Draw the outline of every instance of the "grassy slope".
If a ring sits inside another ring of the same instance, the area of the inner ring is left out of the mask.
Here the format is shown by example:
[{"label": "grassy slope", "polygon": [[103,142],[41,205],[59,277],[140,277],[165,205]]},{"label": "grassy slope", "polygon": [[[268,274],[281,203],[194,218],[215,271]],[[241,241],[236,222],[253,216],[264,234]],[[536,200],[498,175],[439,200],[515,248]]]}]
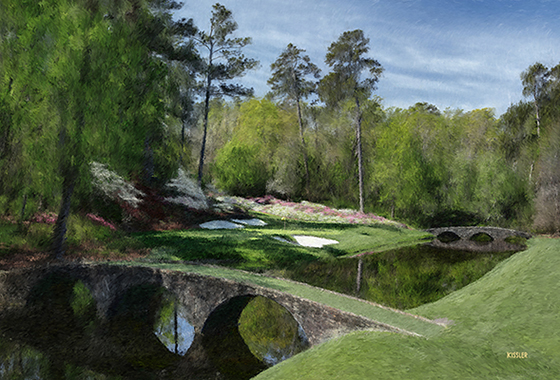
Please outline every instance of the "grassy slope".
[{"label": "grassy slope", "polygon": [[[446,317],[456,322],[444,332],[430,339],[424,339],[385,333],[363,332],[354,333],[329,342],[294,357],[260,374],[258,379],[446,379],[560,379],[560,240],[538,239],[531,240],[529,250],[518,253],[501,263],[492,271],[481,279],[437,302],[425,305],[411,311],[431,318]],[[507,358],[507,352],[527,352],[528,359]]]},{"label": "grassy slope", "polygon": [[[413,245],[430,235],[421,231],[404,229],[382,224],[368,226],[360,225],[307,222],[290,220],[283,221],[278,217],[262,214],[252,213],[269,224],[264,227],[251,227],[233,230],[197,230],[154,232],[138,234],[137,237],[145,243],[147,247],[152,248],[154,253],[151,257],[168,260],[228,260],[233,262],[227,265],[243,269],[267,269],[280,268],[299,261],[311,261],[321,258],[346,256],[368,251],[381,251],[408,245]],[[308,235],[337,240],[339,244],[326,246],[322,249],[301,247],[274,240],[274,236],[289,238],[294,235]]]}]

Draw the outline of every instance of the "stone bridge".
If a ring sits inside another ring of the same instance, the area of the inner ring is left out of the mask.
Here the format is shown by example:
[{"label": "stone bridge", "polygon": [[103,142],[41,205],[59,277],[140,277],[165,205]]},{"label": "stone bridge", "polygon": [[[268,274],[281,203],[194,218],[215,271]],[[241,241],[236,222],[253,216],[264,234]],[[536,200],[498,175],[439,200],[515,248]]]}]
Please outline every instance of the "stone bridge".
[{"label": "stone bridge", "polygon": [[6,305],[21,305],[27,301],[42,279],[49,275],[55,274],[76,280],[81,280],[90,291],[96,303],[98,317],[109,318],[114,314],[119,303],[127,292],[136,286],[148,284],[164,287],[188,310],[189,321],[193,326],[196,333],[200,333],[211,317],[226,308],[233,318],[238,318],[246,304],[254,297],[261,296],[275,301],[289,311],[302,328],[312,346],[318,344],[335,336],[359,329],[372,329],[381,331],[404,332],[398,328],[280,291],[251,284],[198,274],[145,267],[132,267],[99,264],[97,265],[61,265],[7,272],[0,275],[0,308]]},{"label": "stone bridge", "polygon": [[[442,227],[428,229],[425,231],[437,236],[430,244],[438,247],[476,251],[483,252],[489,252],[513,250],[523,249],[522,245],[510,242],[508,238],[513,238],[517,237],[526,239],[530,239],[532,236],[525,232],[515,230],[496,227]],[[485,236],[487,241],[479,241],[481,236]]]},{"label": "stone bridge", "polygon": [[[333,337],[356,330],[365,329],[394,332],[417,335],[397,328],[277,290],[215,277],[186,272],[156,269],[147,267],[106,265],[84,265],[68,264],[26,269],[0,273],[0,314],[14,310],[22,310],[24,306],[43,305],[39,313],[60,314],[54,308],[44,307],[44,303],[68,304],[75,283],[81,281],[89,291],[95,302],[97,317],[108,322],[122,311],[133,293],[142,287],[163,288],[175,298],[186,312],[188,321],[195,329],[194,340],[181,364],[185,373],[193,373],[201,368],[210,368],[209,364],[215,356],[224,357],[224,347],[235,343],[233,350],[244,351],[243,355],[255,360],[245,343],[239,346],[242,339],[238,329],[238,320],[243,310],[250,300],[257,296],[265,297],[278,303],[290,313],[305,333],[310,347]],[[45,301],[52,289],[71,289],[62,291],[63,295],[54,301]],[[244,371],[247,364],[236,366],[235,372]],[[248,377],[253,376],[258,372],[250,372]],[[211,347],[217,347],[214,354]],[[153,301],[145,301],[146,305]]]}]

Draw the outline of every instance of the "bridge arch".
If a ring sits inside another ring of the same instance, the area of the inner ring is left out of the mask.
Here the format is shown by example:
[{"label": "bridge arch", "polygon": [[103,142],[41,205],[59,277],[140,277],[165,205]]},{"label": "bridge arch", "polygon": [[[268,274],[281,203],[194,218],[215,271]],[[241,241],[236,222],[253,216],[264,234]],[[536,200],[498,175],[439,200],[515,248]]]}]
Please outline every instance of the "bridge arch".
[{"label": "bridge arch", "polygon": [[311,347],[333,337],[360,329],[368,329],[413,334],[373,320],[272,288],[260,286],[253,283],[242,282],[195,273],[135,266],[130,267],[102,264],[61,264],[0,273],[0,305],[12,305],[9,307],[23,307],[31,295],[33,288],[48,275],[56,273],[76,281],[81,280],[91,293],[94,300],[97,316],[102,319],[108,319],[112,314],[120,297],[133,287],[142,284],[151,284],[155,286],[162,286],[169,290],[186,309],[196,334],[200,334],[211,312],[221,304],[235,297],[248,295],[265,297],[278,303],[290,313],[306,334]]},{"label": "bridge arch", "polygon": [[468,240],[483,244],[486,243],[490,243],[495,240],[491,235],[484,231],[479,231],[481,232],[476,232],[468,238]]},{"label": "bridge arch", "polygon": [[512,243],[508,241],[511,238],[518,238],[527,239],[532,238],[530,234],[520,231],[509,229],[494,227],[439,227],[425,230],[437,237],[429,244],[437,247],[457,249],[483,252],[504,251],[512,251],[523,249],[523,245]]},{"label": "bridge arch", "polygon": [[220,370],[220,371],[228,376],[238,376],[241,378],[251,378],[268,367],[253,355],[240,333],[238,321],[244,309],[251,300],[257,296],[248,294],[233,297],[219,305],[211,312],[202,329],[202,341],[206,351],[210,359]]}]

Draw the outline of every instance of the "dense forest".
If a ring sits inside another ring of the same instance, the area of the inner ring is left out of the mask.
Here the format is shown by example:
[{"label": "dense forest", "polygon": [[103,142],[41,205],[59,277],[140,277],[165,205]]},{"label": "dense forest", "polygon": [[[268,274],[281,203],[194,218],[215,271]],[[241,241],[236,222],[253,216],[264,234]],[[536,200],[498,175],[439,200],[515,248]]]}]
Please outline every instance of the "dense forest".
[{"label": "dense forest", "polygon": [[199,30],[190,19],[173,20],[172,12],[182,6],[170,0],[105,1],[101,0],[3,0],[0,5],[0,214],[24,221],[41,211],[56,213],[52,249],[60,256],[71,211],[109,215],[95,188],[91,173],[106,167],[139,188],[158,189],[177,176],[179,168],[191,174],[206,190],[244,196],[272,195],[287,199],[316,201],[399,219],[420,227],[477,224],[524,228],[540,232],[557,232],[560,228],[560,65],[549,68],[537,62],[519,75],[525,100],[511,106],[502,116],[495,115],[493,109],[440,109],[435,105],[419,102],[406,109],[381,106],[382,93],[375,95],[376,85],[382,78],[383,64],[372,58],[368,39],[361,30],[346,31],[324,52],[329,73],[321,73],[302,48],[289,44],[271,67],[269,83],[272,91],[263,98],[254,98],[252,90],[236,84],[235,80],[257,65],[257,59],[245,57],[242,49],[252,42],[250,37],[235,37],[237,25],[231,12],[219,3],[213,6],[210,31]]}]

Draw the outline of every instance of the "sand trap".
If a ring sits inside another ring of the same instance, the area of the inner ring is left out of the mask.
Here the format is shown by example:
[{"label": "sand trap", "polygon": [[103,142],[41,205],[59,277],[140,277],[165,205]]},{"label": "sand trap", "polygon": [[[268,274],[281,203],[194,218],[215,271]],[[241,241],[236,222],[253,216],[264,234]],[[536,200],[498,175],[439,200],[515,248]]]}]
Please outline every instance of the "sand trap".
[{"label": "sand trap", "polygon": [[267,223],[259,219],[253,218],[255,219],[232,219],[232,223],[233,222],[246,225],[255,226],[265,226],[268,224]]},{"label": "sand trap", "polygon": [[206,229],[231,229],[244,228],[244,226],[239,224],[233,223],[228,221],[220,220],[216,220],[214,221],[207,222],[199,225],[201,226],[199,227]]},{"label": "sand trap", "polygon": [[300,235],[293,235],[294,239],[296,240],[298,244],[302,246],[311,247],[321,248],[325,245],[336,244],[340,243],[338,241],[329,239],[322,238],[310,236]]}]

